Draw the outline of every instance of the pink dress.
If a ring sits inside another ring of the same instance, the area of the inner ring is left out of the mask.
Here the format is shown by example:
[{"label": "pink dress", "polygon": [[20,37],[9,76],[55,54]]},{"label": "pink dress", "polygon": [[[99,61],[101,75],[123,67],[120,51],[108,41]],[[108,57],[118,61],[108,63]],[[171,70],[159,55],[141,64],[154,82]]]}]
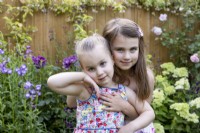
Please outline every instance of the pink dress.
[{"label": "pink dress", "polygon": [[[77,121],[76,128],[74,129],[74,133],[117,133],[119,128],[124,125],[124,114],[120,112],[110,112],[102,110],[105,106],[106,105],[101,104],[100,99],[97,99],[97,98],[95,94],[92,94],[90,98],[88,100],[84,101],[77,100],[77,111],[76,115]],[[121,95],[123,99],[127,100],[127,98],[125,88],[123,85],[119,84],[118,87],[119,88],[101,88],[101,93],[106,94],[111,94],[114,92],[118,93]]]}]

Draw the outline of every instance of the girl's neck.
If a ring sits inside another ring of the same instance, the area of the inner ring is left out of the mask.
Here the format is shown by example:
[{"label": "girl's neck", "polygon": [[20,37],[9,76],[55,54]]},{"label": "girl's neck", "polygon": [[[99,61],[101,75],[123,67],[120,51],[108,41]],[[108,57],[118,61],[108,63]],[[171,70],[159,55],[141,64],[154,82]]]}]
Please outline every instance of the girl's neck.
[{"label": "girl's neck", "polygon": [[118,84],[114,82],[112,82],[110,83],[105,86],[100,86],[103,88],[107,88],[105,87],[110,88],[117,88],[118,86]]},{"label": "girl's neck", "polygon": [[132,77],[131,74],[132,74],[130,69],[128,70],[121,70],[121,71],[124,75],[128,77]]}]

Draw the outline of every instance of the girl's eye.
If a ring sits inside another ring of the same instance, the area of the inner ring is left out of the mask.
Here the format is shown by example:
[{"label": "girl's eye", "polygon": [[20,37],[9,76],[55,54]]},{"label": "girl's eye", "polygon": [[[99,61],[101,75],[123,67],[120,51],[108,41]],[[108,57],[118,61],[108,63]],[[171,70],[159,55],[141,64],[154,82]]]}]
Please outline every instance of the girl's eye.
[{"label": "girl's eye", "polygon": [[121,52],[123,52],[123,49],[119,48],[120,49],[116,49],[116,51]]},{"label": "girl's eye", "polygon": [[95,69],[93,68],[88,68],[88,71],[91,72],[95,71]]},{"label": "girl's eye", "polygon": [[135,48],[131,48],[130,50],[131,52],[135,52],[137,50],[136,46]]},{"label": "girl's eye", "polygon": [[101,61],[100,66],[104,67],[106,64],[106,62],[102,62]]}]

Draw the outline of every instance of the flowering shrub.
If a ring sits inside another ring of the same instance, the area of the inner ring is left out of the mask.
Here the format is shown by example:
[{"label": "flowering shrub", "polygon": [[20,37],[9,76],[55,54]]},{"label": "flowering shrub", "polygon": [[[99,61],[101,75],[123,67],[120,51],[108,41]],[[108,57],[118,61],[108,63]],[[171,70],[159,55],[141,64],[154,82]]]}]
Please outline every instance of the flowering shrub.
[{"label": "flowering shrub", "polygon": [[52,131],[64,132],[66,129],[65,119],[67,114],[64,109],[66,105],[66,97],[61,96],[54,93],[49,90],[46,83],[49,76],[62,70],[60,67],[53,66],[48,64],[46,58],[42,56],[34,56],[30,46],[26,46],[25,51],[21,50],[20,49],[21,53],[16,52],[11,50],[8,51],[7,47],[8,43],[4,39],[3,34],[0,34],[0,97],[0,132],[6,132],[4,133],[15,132],[29,132],[33,133],[38,132],[54,132]]},{"label": "flowering shrub", "polygon": [[[177,133],[189,132],[197,133],[200,131],[199,124],[200,117],[200,113],[198,110],[200,107],[200,98],[199,96],[194,94],[196,94],[194,90],[190,89],[190,86],[188,78],[188,70],[184,67],[179,68],[175,67],[173,63],[169,62],[170,63],[165,63],[161,65],[162,70],[161,74],[156,76],[156,82],[155,89],[153,93],[153,97],[152,106],[154,109],[156,115],[155,124],[156,131],[160,133],[164,132]],[[191,98],[196,97],[193,99]],[[193,130],[196,129],[198,130]]]},{"label": "flowering shrub", "polygon": [[[200,65],[199,61],[200,53],[199,48],[200,50],[200,32],[198,31],[195,35],[191,35],[191,32],[193,32],[196,26],[200,20],[200,16],[199,7],[195,7],[198,9],[192,9],[189,7],[181,7],[179,11],[179,15],[182,19],[182,28],[178,28],[175,30],[171,30],[168,26],[170,22],[167,19],[167,14],[160,14],[159,19],[161,21],[161,25],[159,26],[155,26],[152,28],[152,32],[156,35],[156,40],[158,40],[159,39],[161,44],[169,49],[170,53],[169,51],[171,61],[173,61],[176,66],[185,66],[188,68],[189,72],[189,77],[190,83],[194,86],[196,82],[200,81],[200,74],[199,76],[200,69]],[[185,6],[188,4],[184,5]]]}]

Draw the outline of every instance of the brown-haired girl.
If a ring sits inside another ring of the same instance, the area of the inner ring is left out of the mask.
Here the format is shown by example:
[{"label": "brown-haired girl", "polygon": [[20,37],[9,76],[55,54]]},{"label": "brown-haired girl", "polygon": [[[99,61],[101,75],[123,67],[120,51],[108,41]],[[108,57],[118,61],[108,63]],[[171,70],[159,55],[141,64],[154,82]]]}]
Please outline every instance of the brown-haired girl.
[{"label": "brown-haired girl", "polygon": [[[114,81],[121,83],[127,86],[133,90],[139,98],[139,99],[146,100],[151,104],[152,98],[152,94],[154,86],[154,76],[152,71],[146,66],[144,50],[144,44],[143,33],[140,27],[136,23],[131,20],[123,18],[117,18],[109,21],[106,25],[103,31],[103,35],[109,43],[111,52],[115,63],[115,72]],[[121,111],[128,115],[127,122],[137,117],[138,115],[137,111],[126,101],[121,98],[117,95],[104,95],[100,97],[106,101],[102,102],[110,107],[105,109],[108,111]],[[149,126],[141,130],[146,133],[151,133],[155,131],[152,123]],[[134,115],[130,115],[134,113]]]}]

